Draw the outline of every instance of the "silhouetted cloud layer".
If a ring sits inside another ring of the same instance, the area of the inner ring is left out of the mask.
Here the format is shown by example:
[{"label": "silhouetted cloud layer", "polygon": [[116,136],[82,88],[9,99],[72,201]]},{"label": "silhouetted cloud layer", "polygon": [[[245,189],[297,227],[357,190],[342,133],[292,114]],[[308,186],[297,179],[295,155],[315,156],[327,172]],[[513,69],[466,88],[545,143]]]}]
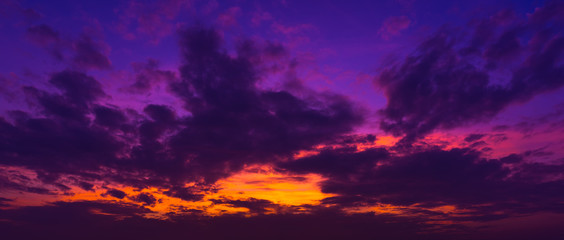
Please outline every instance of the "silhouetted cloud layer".
[{"label": "silhouetted cloud layer", "polygon": [[[52,74],[49,83],[58,90],[52,92],[29,86],[24,88],[30,101],[40,110],[40,116],[15,110],[10,120],[2,119],[2,156],[6,164],[24,167],[52,175],[55,182],[58,174],[75,174],[82,175],[85,171],[94,172],[86,175],[95,179],[112,178],[117,181],[127,183],[136,182],[143,185],[163,184],[173,188],[169,194],[191,198],[191,194],[182,189],[183,182],[204,180],[211,183],[241,169],[245,164],[274,162],[348,132],[356,125],[362,122],[362,115],[345,97],[329,93],[309,93],[299,97],[286,90],[261,90],[257,85],[259,78],[254,65],[260,65],[256,53],[270,56],[285,51],[279,46],[267,45],[264,53],[247,40],[238,57],[229,56],[221,47],[221,39],[214,30],[198,27],[182,31],[180,42],[184,63],[180,68],[181,75],[179,80],[171,74],[156,69],[156,63],[151,61],[140,69],[134,88],[146,90],[150,79],[162,78],[170,84],[171,91],[184,101],[186,110],[190,112],[190,116],[180,117],[171,106],[148,104],[141,113],[104,104],[104,98],[108,97],[101,84],[92,77],[80,72],[68,70]],[[154,182],[146,182],[126,175],[105,173],[104,168],[116,169],[134,174],[142,174],[159,178]],[[122,194],[110,191],[110,195],[123,198]],[[148,199],[139,196],[140,201],[149,203]]]},{"label": "silhouetted cloud layer", "polygon": [[[327,91],[312,90],[297,72],[304,56],[296,57],[285,45],[272,39],[242,39],[225,42],[241,25],[245,9],[237,6],[221,10],[214,19],[226,32],[197,25],[190,27],[172,24],[181,12],[194,6],[186,1],[173,0],[154,3],[129,3],[120,13],[114,30],[127,41],[146,36],[155,46],[178,28],[177,37],[180,60],[177,71],[170,68],[168,62],[149,57],[130,60],[131,73],[115,71],[104,35],[86,28],[75,36],[65,35],[61,28],[35,21],[21,26],[26,39],[64,68],[14,85],[0,91],[12,95],[8,89],[21,87],[23,99],[0,117],[0,189],[7,195],[0,197],[0,231],[6,239],[165,239],[170,238],[215,239],[562,239],[561,229],[564,216],[564,162],[557,157],[558,137],[526,146],[507,143],[536,130],[557,135],[564,127],[564,108],[557,108],[545,115],[522,122],[442,135],[444,131],[489,120],[513,105],[527,102],[539,95],[560,89],[564,84],[564,3],[552,0],[524,17],[507,8],[486,18],[470,20],[465,29],[444,26],[415,45],[413,53],[380,69],[373,82],[384,94],[388,103],[375,114],[346,96]],[[306,30],[318,29],[312,24],[287,25],[262,9],[251,20],[254,25],[272,21],[272,34],[281,34],[292,43],[309,40]],[[417,28],[416,15],[388,17],[374,33],[388,40]],[[8,0],[5,5],[31,16],[40,14]],[[520,221],[539,225],[517,229]],[[138,55],[118,50],[123,59]],[[9,85],[11,77],[0,76],[2,83]],[[550,127],[536,129],[541,122]],[[208,11],[218,7],[211,2]]]},{"label": "silhouetted cloud layer", "polygon": [[[403,143],[410,143],[436,129],[448,129],[479,121],[490,119],[511,104],[527,101],[537,94],[557,89],[564,85],[564,66],[562,62],[564,47],[564,39],[561,35],[562,18],[557,17],[562,14],[561,2],[552,2],[538,9],[525,20],[513,20],[511,11],[505,10],[492,17],[480,21],[475,27],[474,32],[467,38],[464,32],[443,28],[418,45],[417,50],[402,61],[385,68],[375,80],[375,84],[383,89],[388,101],[381,113],[384,118],[380,125],[382,129],[395,134],[404,136]],[[497,69],[510,72],[505,83],[494,76]]]}]

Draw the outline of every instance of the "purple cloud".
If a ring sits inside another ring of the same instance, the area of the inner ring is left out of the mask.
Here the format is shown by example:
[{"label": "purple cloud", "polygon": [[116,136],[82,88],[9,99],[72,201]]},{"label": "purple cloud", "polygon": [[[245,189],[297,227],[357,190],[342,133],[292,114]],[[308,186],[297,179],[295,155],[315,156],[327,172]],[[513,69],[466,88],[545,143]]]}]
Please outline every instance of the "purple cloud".
[{"label": "purple cloud", "polygon": [[378,32],[381,37],[386,40],[389,40],[390,38],[400,34],[400,32],[401,32],[409,27],[411,23],[411,20],[406,16],[394,16],[386,19],[382,24]]},{"label": "purple cloud", "polygon": [[[393,64],[381,71],[373,82],[383,90],[388,99],[386,107],[380,111],[383,117],[380,125],[385,131],[404,136],[403,143],[409,143],[437,129],[449,129],[466,124],[490,119],[512,103],[524,102],[538,94],[557,89],[564,85],[563,66],[560,61],[564,52],[564,41],[558,34],[558,29],[540,29],[531,22],[488,30],[486,39],[480,24],[474,32],[474,36],[468,39],[457,37],[457,32],[444,29],[440,30],[419,45],[416,52],[408,56],[401,62]],[[490,71],[503,64],[511,73],[506,76],[508,84],[499,83],[494,80]],[[526,45],[520,40],[527,34],[534,36],[539,34],[548,35],[541,39],[536,37]],[[506,63],[510,59],[520,59],[512,64]]]}]

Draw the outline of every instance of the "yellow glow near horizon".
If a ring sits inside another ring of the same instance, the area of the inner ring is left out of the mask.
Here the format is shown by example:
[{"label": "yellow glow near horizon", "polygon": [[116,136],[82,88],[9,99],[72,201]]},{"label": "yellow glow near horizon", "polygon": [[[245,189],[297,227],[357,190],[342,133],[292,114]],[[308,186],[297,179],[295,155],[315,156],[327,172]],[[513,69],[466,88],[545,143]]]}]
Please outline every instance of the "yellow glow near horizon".
[{"label": "yellow glow near horizon", "polygon": [[222,189],[216,194],[220,196],[228,196],[234,198],[252,198],[268,200],[275,203],[285,205],[290,205],[294,206],[308,204],[318,204],[320,200],[335,195],[322,193],[318,184],[324,179],[319,175],[315,174],[299,175],[287,175],[277,172],[266,166],[250,168],[240,173],[232,175],[228,178],[218,181],[217,185]]},{"label": "yellow glow near horizon", "polygon": [[[181,210],[200,210],[204,215],[214,216],[239,213],[248,214],[250,209],[231,206],[227,204],[215,203],[211,200],[225,199],[230,200],[247,200],[251,198],[270,201],[281,206],[296,206],[308,204],[317,205],[322,199],[335,195],[322,193],[318,184],[323,180],[321,176],[316,174],[298,175],[290,175],[278,172],[267,166],[249,166],[242,171],[219,181],[215,184],[216,192],[200,192],[205,195],[201,201],[187,201],[164,194],[168,189],[151,188],[139,189],[128,186],[116,185],[101,187],[95,187],[94,191],[87,191],[76,187],[72,188],[73,195],[63,197],[58,200],[65,201],[97,201],[102,200],[142,206],[154,212],[145,216],[152,218],[166,218],[166,213],[181,214]],[[156,203],[152,205],[145,204],[135,201],[135,196],[143,193],[149,193],[156,199]],[[105,193],[110,187],[124,192],[127,196],[120,200]],[[194,183],[188,183],[188,187]],[[268,213],[275,213],[274,210]]]}]

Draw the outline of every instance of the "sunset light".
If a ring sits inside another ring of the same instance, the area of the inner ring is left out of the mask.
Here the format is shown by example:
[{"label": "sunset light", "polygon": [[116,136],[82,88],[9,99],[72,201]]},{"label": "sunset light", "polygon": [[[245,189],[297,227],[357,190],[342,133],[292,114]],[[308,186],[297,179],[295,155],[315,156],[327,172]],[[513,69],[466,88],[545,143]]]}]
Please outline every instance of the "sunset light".
[{"label": "sunset light", "polygon": [[472,1],[420,0],[345,1],[157,0],[78,1],[64,0],[0,0],[0,225],[0,240],[195,239],[350,240],[564,240],[564,0],[476,0]]}]

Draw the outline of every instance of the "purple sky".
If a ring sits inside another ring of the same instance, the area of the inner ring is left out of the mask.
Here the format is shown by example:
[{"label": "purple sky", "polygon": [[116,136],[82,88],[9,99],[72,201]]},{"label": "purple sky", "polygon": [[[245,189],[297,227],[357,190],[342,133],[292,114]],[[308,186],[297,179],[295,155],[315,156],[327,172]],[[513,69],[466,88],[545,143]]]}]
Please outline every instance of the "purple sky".
[{"label": "purple sky", "polygon": [[[163,238],[223,239],[231,235],[247,239],[340,239],[344,237],[368,239],[563,239],[564,214],[564,1],[430,1],[408,0],[378,1],[226,1],[174,0],[150,1],[34,1],[0,0],[0,123],[0,230],[8,231],[9,239],[36,239],[39,235],[55,239],[85,238],[84,232],[102,229],[86,239]],[[77,226],[76,219],[84,219],[90,226]]]}]

